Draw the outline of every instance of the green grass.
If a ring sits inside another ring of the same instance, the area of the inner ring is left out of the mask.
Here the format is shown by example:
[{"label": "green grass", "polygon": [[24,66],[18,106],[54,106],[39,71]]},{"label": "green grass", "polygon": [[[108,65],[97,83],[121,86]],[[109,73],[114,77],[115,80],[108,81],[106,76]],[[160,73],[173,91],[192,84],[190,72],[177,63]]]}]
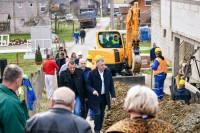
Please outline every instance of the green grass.
[{"label": "green grass", "polygon": [[139,43],[140,47],[151,47],[151,42],[147,41],[149,42],[140,42],[140,45]]},{"label": "green grass", "polygon": [[140,50],[141,54],[150,54],[150,50],[141,50],[141,52]]},{"label": "green grass", "polygon": [[[23,59],[24,53],[19,53],[18,56],[19,66],[22,67],[23,70],[25,74],[27,74],[29,77],[31,73],[35,73],[36,71],[41,69],[41,65],[35,65],[34,61],[35,63],[35,60],[34,59],[30,59],[26,60]],[[16,53],[7,53],[5,54],[0,54],[0,57],[3,58],[7,59],[9,65],[11,63],[15,63],[17,62]],[[23,63],[25,64],[20,64]]]},{"label": "green grass", "polygon": [[[66,23],[63,23],[59,25],[59,30],[57,34],[59,38],[65,41],[65,42],[68,41],[66,42],[72,41],[73,35],[72,37],[73,31],[72,32],[73,28],[73,25],[71,24],[67,25]],[[80,26],[80,25],[78,21],[75,21],[74,26],[74,31],[77,27],[79,30]],[[55,26],[53,21],[52,23],[52,30],[54,34],[55,32],[54,33],[55,30]]]},{"label": "green grass", "polygon": [[105,30],[109,30],[109,26],[108,24],[105,28]]},{"label": "green grass", "polygon": [[22,39],[31,39],[31,35],[29,34],[10,34],[10,38],[11,40],[15,39],[19,39],[17,38]]}]

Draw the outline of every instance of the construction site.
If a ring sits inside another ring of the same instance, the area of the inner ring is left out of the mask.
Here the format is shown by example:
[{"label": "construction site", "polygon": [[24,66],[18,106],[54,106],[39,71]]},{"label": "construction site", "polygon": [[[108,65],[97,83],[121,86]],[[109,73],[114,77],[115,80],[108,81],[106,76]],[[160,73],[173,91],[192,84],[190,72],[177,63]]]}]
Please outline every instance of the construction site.
[{"label": "construction site", "polygon": [[[39,22],[44,24],[24,28],[28,25],[16,27],[22,23],[23,18],[18,22],[19,17],[15,18],[18,13],[14,14],[10,13],[3,13],[2,18],[0,17],[0,58],[5,58],[0,60],[0,80],[2,83],[3,72],[7,64],[16,64],[22,67],[26,74],[27,72],[34,89],[37,99],[34,103],[34,109],[28,113],[31,115],[48,110],[50,102],[46,97],[45,84],[45,74],[41,65],[44,61],[47,54],[54,56],[60,47],[66,49],[68,57],[72,54],[81,51],[84,59],[91,54],[91,64],[95,66],[96,55],[100,55],[104,59],[106,67],[111,71],[116,95],[116,101],[111,103],[111,109],[106,108],[103,126],[101,132],[106,132],[107,129],[117,122],[130,117],[130,114],[124,110],[124,104],[127,93],[130,88],[136,85],[144,85],[152,89],[156,93],[156,71],[152,68],[155,64],[155,60],[151,60],[150,52],[155,44],[166,61],[166,70],[160,68],[165,75],[163,90],[163,99],[158,97],[159,109],[156,118],[163,120],[174,126],[174,133],[200,133],[200,24],[200,0],[127,0],[123,1],[119,0],[89,0],[87,4],[80,0],[72,1],[67,0],[64,8],[67,8],[68,13],[73,14],[75,18],[69,20],[57,19],[57,15],[54,19],[48,17],[49,12],[45,11],[42,15],[46,17],[38,17],[45,20]],[[175,100],[175,92],[179,87],[179,82],[184,79],[184,86],[189,92],[191,97],[188,104],[183,100]],[[69,41],[58,36],[58,42],[53,42],[51,38],[52,33],[59,34],[66,27],[70,28],[70,33],[62,36],[69,36],[73,38]],[[84,45],[80,43],[74,44],[75,39],[74,35],[75,29],[79,30],[84,29],[86,34]],[[10,35],[19,32],[23,33],[23,27],[30,36],[29,39],[20,38],[20,34],[16,42],[10,40]],[[33,60],[38,49],[40,46],[43,60],[40,65],[35,65],[36,62]],[[61,10],[61,4],[55,0],[51,4],[58,6],[56,9]],[[94,127],[94,121],[91,121],[88,114],[87,121],[93,129]],[[75,17],[74,11],[75,6],[79,11],[79,17]],[[26,89],[21,97],[27,101]],[[184,73],[180,72],[184,66]],[[54,90],[58,88],[55,83]],[[14,54],[10,60],[10,54]],[[27,70],[27,66],[30,67],[31,70]],[[62,30],[59,31],[59,24]],[[59,79],[54,78],[55,82]],[[57,22],[58,28],[55,28]],[[0,8],[0,15],[2,12]],[[140,52],[147,51],[147,53]],[[105,14],[108,16],[103,16]]]}]

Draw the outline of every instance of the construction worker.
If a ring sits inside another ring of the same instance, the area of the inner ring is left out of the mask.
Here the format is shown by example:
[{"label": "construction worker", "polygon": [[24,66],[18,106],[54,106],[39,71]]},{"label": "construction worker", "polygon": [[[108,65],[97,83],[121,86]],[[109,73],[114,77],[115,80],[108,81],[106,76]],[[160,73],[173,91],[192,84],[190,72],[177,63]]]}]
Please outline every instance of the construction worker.
[{"label": "construction worker", "polygon": [[75,44],[79,44],[79,33],[77,27],[74,32],[74,34]]},{"label": "construction worker", "polygon": [[119,48],[120,47],[119,44],[119,40],[117,35],[115,35],[113,40],[112,41],[112,46],[115,48]]},{"label": "construction worker", "polygon": [[174,94],[172,95],[172,99],[175,100],[185,100],[183,101],[187,104],[191,103],[189,102],[191,98],[191,93],[190,95],[189,89],[188,91],[185,87],[185,81],[182,79],[181,79],[178,84],[179,84],[179,88],[178,88],[174,90]]},{"label": "construction worker", "polygon": [[164,87],[164,80],[166,79],[167,73],[167,63],[165,59],[162,55],[161,49],[160,48],[156,48],[155,50],[156,58],[154,61],[153,65],[151,67],[153,71],[154,75],[154,91],[157,95],[158,99],[162,100],[163,99],[164,91],[163,93]]},{"label": "construction worker", "polygon": [[91,68],[92,64],[93,66],[92,61],[92,56],[91,55],[87,55],[86,58],[87,59],[86,66],[87,67]]}]

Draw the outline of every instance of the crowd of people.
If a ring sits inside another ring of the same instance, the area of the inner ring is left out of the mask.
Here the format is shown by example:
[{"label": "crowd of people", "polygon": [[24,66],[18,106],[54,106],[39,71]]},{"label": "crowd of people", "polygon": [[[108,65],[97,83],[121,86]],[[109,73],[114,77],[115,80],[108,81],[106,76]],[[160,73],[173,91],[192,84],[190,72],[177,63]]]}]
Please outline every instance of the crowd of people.
[{"label": "crowd of people", "polygon": [[[18,65],[9,65],[5,68],[3,76],[3,81],[0,85],[0,133],[22,133],[20,132],[28,133],[47,133],[51,132],[60,133],[70,132],[77,133],[92,133],[92,129],[85,119],[86,119],[90,110],[90,120],[94,120],[94,129],[95,133],[99,133],[101,132],[104,119],[106,105],[109,111],[111,107],[111,102],[116,102],[116,97],[114,83],[110,69],[105,66],[105,61],[101,55],[96,55],[96,56],[93,62],[90,54],[85,58],[80,50],[77,54],[78,58],[74,52],[69,58],[65,49],[59,47],[59,52],[55,58],[48,54],[46,59],[43,63],[43,70],[45,74],[45,82],[46,94],[51,103],[51,107],[48,111],[37,114],[28,119],[27,110],[17,96],[16,92],[22,83],[23,75],[23,71]],[[153,60],[154,61],[151,67],[154,72],[154,77],[155,81],[154,91],[147,87],[139,85],[131,88],[128,92],[124,104],[124,110],[130,114],[130,117],[115,124],[109,128],[106,132],[110,133],[119,132],[123,133],[132,132],[143,132],[141,133],[150,132],[155,133],[157,132],[170,133],[174,132],[174,127],[168,123],[161,120],[156,119],[156,115],[159,107],[158,103],[158,99],[162,100],[164,95],[163,88],[164,90],[164,81],[167,75],[167,64],[165,59],[162,55],[161,49],[155,47],[155,56]],[[185,86],[185,82],[182,78],[179,83],[178,90],[172,100],[184,100],[188,104],[191,97]],[[54,78],[56,74],[57,86]]]}]

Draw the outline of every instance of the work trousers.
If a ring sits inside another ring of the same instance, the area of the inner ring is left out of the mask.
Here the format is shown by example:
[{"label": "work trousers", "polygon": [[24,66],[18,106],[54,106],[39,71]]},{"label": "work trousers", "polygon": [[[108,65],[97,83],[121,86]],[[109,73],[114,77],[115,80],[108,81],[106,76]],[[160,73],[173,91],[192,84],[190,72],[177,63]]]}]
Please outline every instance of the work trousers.
[{"label": "work trousers", "polygon": [[163,73],[159,74],[154,76],[154,83],[155,81],[154,86],[154,91],[156,94],[158,98],[158,99],[162,100],[164,95],[164,80],[166,79],[166,75]]},{"label": "work trousers", "polygon": [[47,98],[51,98],[53,95],[54,89],[53,91],[54,83],[54,75],[49,75],[45,74],[45,82],[46,90]]},{"label": "work trousers", "polygon": [[105,94],[101,94],[100,101],[100,107],[97,108],[99,108],[97,112],[94,112],[94,125],[95,123],[94,130],[95,132],[99,132],[102,128],[102,127],[104,116],[105,113],[104,113],[106,105],[107,105],[106,99],[106,95]]},{"label": "work trousers", "polygon": [[83,37],[81,37],[81,44],[85,44],[85,38]]}]

